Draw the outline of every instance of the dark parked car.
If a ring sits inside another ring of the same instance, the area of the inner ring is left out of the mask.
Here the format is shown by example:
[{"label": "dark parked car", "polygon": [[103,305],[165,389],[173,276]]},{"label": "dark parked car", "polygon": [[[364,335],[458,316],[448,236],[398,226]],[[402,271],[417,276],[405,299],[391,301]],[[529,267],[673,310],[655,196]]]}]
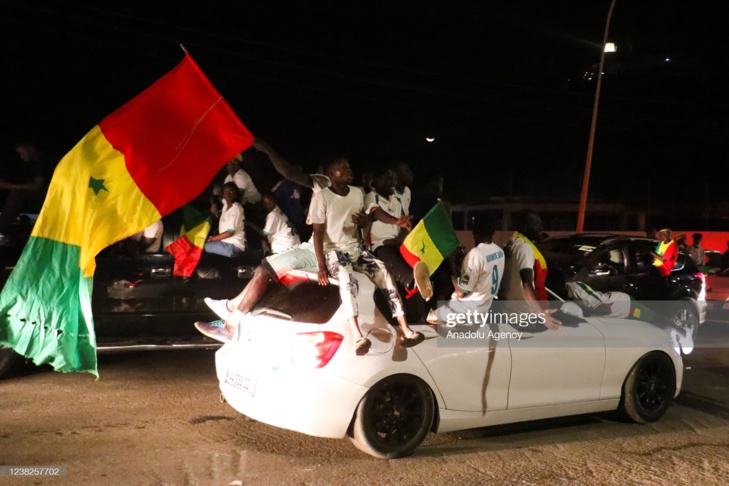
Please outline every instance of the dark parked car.
[{"label": "dark parked car", "polygon": [[654,259],[651,255],[657,245],[657,240],[639,237],[620,236],[607,234],[577,234],[569,236],[549,238],[538,244],[547,262],[548,271],[547,286],[563,298],[567,298],[566,282],[581,281],[601,292],[620,291],[628,294],[636,300],[653,303],[655,310],[666,316],[682,327],[692,330],[694,337],[700,324],[705,321],[706,311],[704,276],[689,256],[679,252],[675,267],[669,276],[662,277],[649,271]]},{"label": "dark parked car", "polygon": [[[181,211],[177,211],[163,218],[164,230],[161,252],[122,257],[106,250],[97,255],[97,267],[95,272],[92,305],[98,353],[128,350],[188,348],[192,347],[217,348],[221,344],[204,336],[195,329],[194,322],[198,320],[210,321],[218,318],[204,303],[205,296],[220,299],[233,297],[245,286],[263,255],[260,245],[253,240],[245,254],[233,259],[204,253],[192,278],[173,277],[174,258],[163,249],[179,236],[182,220]],[[0,247],[0,287],[4,285],[22,251],[24,244]],[[0,375],[10,367],[18,355],[6,348],[0,348]],[[14,227],[16,241],[23,238],[17,235],[23,228]],[[29,226],[25,226],[26,239],[29,232]]]}]

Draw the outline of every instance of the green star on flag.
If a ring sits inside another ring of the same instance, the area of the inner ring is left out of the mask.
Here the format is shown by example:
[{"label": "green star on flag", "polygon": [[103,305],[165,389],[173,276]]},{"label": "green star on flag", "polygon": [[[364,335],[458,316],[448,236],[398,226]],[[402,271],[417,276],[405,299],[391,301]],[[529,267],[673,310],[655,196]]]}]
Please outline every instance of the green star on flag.
[{"label": "green star on flag", "polygon": [[96,179],[92,177],[90,177],[89,183],[89,187],[93,190],[95,195],[98,195],[101,190],[106,190],[108,193],[109,191],[104,185],[104,179]]},{"label": "green star on flag", "polygon": [[442,202],[439,201],[412,230],[405,239],[400,248],[400,253],[412,268],[419,261],[426,262],[431,276],[445,258],[454,252],[460,243],[453,228],[452,222]]}]

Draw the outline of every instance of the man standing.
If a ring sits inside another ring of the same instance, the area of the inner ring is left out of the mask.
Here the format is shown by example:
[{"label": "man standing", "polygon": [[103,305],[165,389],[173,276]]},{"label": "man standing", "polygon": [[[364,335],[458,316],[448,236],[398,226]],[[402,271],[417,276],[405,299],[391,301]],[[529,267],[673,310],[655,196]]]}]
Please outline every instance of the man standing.
[{"label": "man standing", "polygon": [[228,174],[224,180],[224,184],[228,182],[234,182],[238,188],[241,195],[240,200],[241,205],[260,203],[261,196],[249,174],[241,168],[240,163],[243,158],[239,155],[227,163],[226,167]]},{"label": "man standing", "polygon": [[449,303],[429,312],[427,322],[434,324],[447,322],[447,313],[465,313],[470,310],[484,314],[488,312],[495,297],[498,293],[504,272],[505,264],[505,258],[504,251],[497,245],[493,243],[493,235],[495,231],[495,225],[491,218],[481,217],[474,221],[472,231],[476,246],[469,251],[463,260],[459,279],[453,279],[454,292]]},{"label": "man standing", "polygon": [[363,248],[358,236],[359,229],[356,222],[362,212],[364,204],[363,192],[357,188],[349,185],[353,179],[353,174],[348,161],[342,157],[329,163],[327,173],[331,181],[331,186],[317,193],[312,200],[310,215],[313,226],[314,247],[318,265],[318,277],[320,285],[328,285],[330,276],[338,279],[341,299],[356,339],[356,354],[361,356],[367,353],[371,345],[371,341],[363,335],[359,326],[357,301],[358,285],[352,274],[355,270],[364,273],[377,287],[386,291],[393,317],[397,319],[403,334],[402,347],[410,347],[418,344],[424,340],[423,334],[410,329],[405,319],[402,304],[394,283],[383,262],[379,260],[371,253]]},{"label": "man standing", "polygon": [[701,245],[702,240],[703,238],[701,233],[695,233],[691,236],[693,241],[692,245],[688,246],[686,250],[688,254],[696,264],[698,266],[702,266],[706,264],[705,249]]},{"label": "man standing", "polygon": [[[534,211],[527,210],[519,213],[516,218],[518,231],[516,231],[504,250],[507,256],[505,271],[501,287],[500,299],[506,301],[510,308],[523,312],[532,312],[542,315],[545,321],[544,326],[553,331],[559,331],[562,323],[551,316],[554,310],[548,308],[545,282],[547,275],[547,266],[544,258],[532,241],[538,241],[543,229],[541,219]],[[518,305],[519,301],[528,305]]]},{"label": "man standing", "polygon": [[409,166],[406,162],[399,162],[394,167],[397,179],[397,181],[394,193],[400,200],[405,214],[409,214],[412,197],[411,187],[414,179],[413,173]]},{"label": "man standing", "polygon": [[660,230],[659,234],[661,238],[661,241],[656,248],[656,251],[651,253],[654,258],[653,266],[657,269],[661,276],[668,276],[674,268],[678,254],[678,245],[671,239],[672,231],[669,229],[665,228]]}]

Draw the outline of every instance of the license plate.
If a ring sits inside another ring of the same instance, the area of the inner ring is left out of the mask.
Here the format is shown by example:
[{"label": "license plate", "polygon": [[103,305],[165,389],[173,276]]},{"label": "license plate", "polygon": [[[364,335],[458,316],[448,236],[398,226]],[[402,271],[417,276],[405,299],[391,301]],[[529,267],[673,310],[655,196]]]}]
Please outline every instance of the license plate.
[{"label": "license plate", "polygon": [[256,383],[255,380],[249,378],[232,371],[227,371],[226,376],[225,383],[229,384],[246,392],[253,396],[255,391],[255,387]]}]

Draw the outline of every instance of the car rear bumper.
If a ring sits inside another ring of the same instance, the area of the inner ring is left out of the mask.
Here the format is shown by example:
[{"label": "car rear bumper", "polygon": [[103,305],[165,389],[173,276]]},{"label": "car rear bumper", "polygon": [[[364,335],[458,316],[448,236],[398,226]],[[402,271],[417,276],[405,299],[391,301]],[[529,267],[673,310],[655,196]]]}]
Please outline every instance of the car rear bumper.
[{"label": "car rear bumper", "polygon": [[237,411],[255,420],[271,425],[315,436],[329,438],[344,438],[356,408],[368,388],[342,379],[327,371],[326,367],[319,369],[310,369],[291,366],[259,366],[242,356],[240,347],[233,342],[225,345],[216,352],[216,368],[221,391],[227,402]]}]

